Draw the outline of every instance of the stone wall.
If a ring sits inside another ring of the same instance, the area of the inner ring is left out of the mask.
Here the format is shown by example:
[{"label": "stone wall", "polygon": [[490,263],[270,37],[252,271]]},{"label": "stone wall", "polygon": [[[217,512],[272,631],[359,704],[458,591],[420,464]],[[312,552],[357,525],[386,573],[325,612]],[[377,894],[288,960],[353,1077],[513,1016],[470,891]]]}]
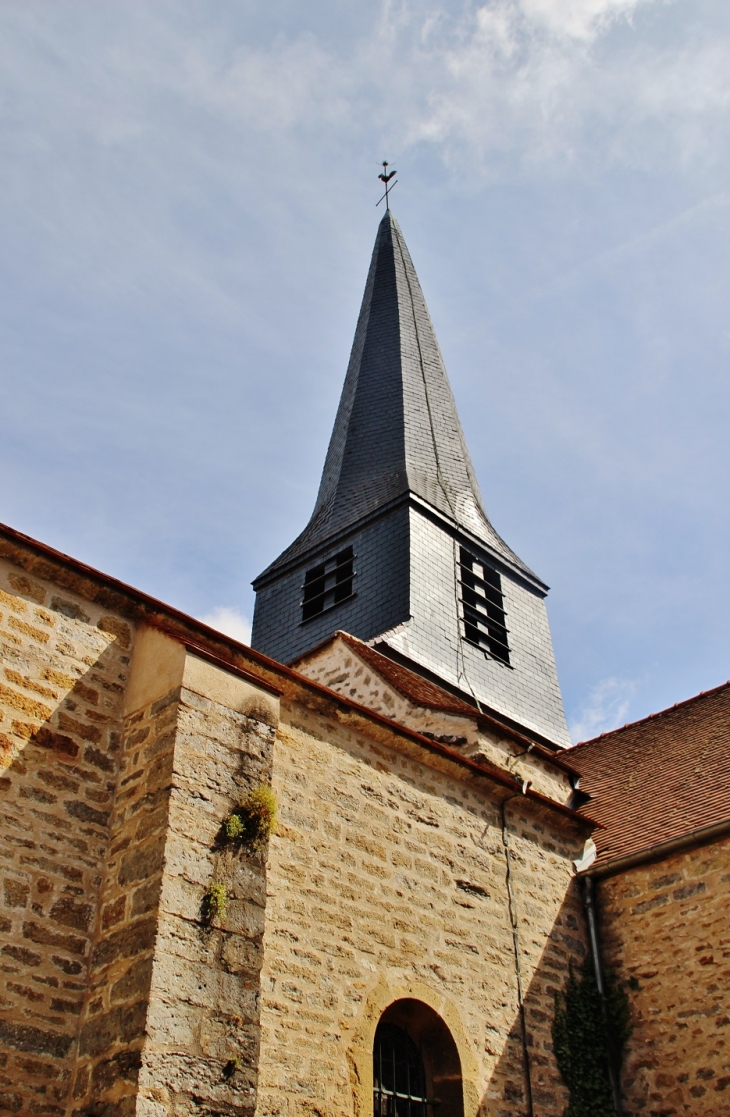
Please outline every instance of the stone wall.
[{"label": "stone wall", "polygon": [[[416,998],[433,1007],[449,1024],[461,1057],[467,1114],[525,1114],[524,1066],[500,805],[485,781],[467,781],[454,771],[439,771],[305,709],[285,705],[274,751],[274,782],[282,807],[282,824],[270,847],[261,1016],[260,1115],[317,1113],[323,1117],[371,1113],[372,1035],[381,1011],[397,997]],[[585,836],[541,813],[536,805],[519,796],[506,805],[515,901],[531,1054],[533,1091],[540,1115],[560,1115],[567,1101],[552,1055],[550,1036],[553,992],[566,979],[570,958],[580,960],[585,952],[580,902],[573,888],[571,858],[578,856]]]},{"label": "stone wall", "polygon": [[[219,841],[222,823],[251,790],[270,779],[272,750],[279,704],[268,692],[192,656],[187,656],[180,694],[161,895],[145,1045],[142,1055],[137,1114],[141,1117],[225,1112],[230,1117],[251,1117],[256,1106],[259,1045],[259,989],[266,894],[265,853],[234,849]],[[225,885],[228,897],[227,911],[210,925],[202,919],[201,903],[211,882]]]},{"label": "stone wall", "polygon": [[728,1010],[728,988],[730,976],[730,935],[726,901],[730,884],[730,838],[726,838],[634,868],[600,882],[599,893],[603,947],[607,963],[615,968],[619,979],[636,987],[628,987],[634,1030],[627,1047],[622,1083],[628,1112],[653,1117],[709,1117],[730,1116],[730,1014]]},{"label": "stone wall", "polygon": [[[393,999],[412,998],[430,1006],[447,1024],[459,1049],[468,1113],[520,1117],[526,1106],[523,1041],[517,1002],[513,918],[523,975],[532,1089],[542,1117],[561,1114],[565,1099],[550,1048],[551,995],[585,947],[570,863],[582,850],[586,826],[519,794],[504,805],[511,869],[510,901],[500,799],[508,790],[395,726],[195,628],[195,624],[119,587],[13,544],[13,561],[0,568],[2,872],[0,890],[0,1108],[23,1117],[184,1117],[192,1113],[364,1115],[371,1110],[372,1035],[381,1012]],[[282,823],[265,857],[220,842],[220,825],[249,789],[271,778],[280,798]],[[230,902],[225,917],[205,922],[200,905],[211,882],[225,884]],[[276,687],[282,687],[284,718],[280,725]]]},{"label": "stone wall", "polygon": [[87,967],[99,912],[99,886],[109,838],[109,827],[120,756],[122,696],[130,662],[131,629],[122,618],[3,562],[0,569],[0,731],[2,816],[0,922],[0,1111],[61,1115],[65,1114],[87,981]]},{"label": "stone wall", "polygon": [[382,677],[372,665],[363,661],[351,645],[338,635],[331,642],[318,649],[296,666],[303,674],[345,695],[354,701],[422,734],[443,742],[468,757],[482,759],[529,783],[536,791],[564,805],[573,798],[573,786],[567,773],[536,752],[527,751],[523,740],[518,743],[503,733],[489,732],[479,722],[476,711],[470,716],[422,706],[410,701]]},{"label": "stone wall", "polygon": [[[261,854],[232,853],[216,844],[222,821],[251,788],[268,779],[278,706],[269,688],[243,680],[231,665],[210,663],[186,651],[184,644],[102,608],[77,593],[4,564],[0,568],[0,723],[2,822],[0,853],[0,1112],[101,1117],[198,1111],[201,1100],[232,1114],[251,1114],[255,1105],[258,1050],[258,989],[265,894],[265,865]],[[231,900],[224,925],[207,926],[201,918],[201,901],[212,879],[226,883]]]},{"label": "stone wall", "polygon": [[84,1113],[91,1103],[115,1103],[107,1111],[121,1114],[134,1113],[138,1073],[144,1039],[156,935],[168,818],[169,798],[179,705],[179,691],[174,691],[125,718],[121,767],[102,882],[99,919],[89,965],[88,991],[79,1039],[73,1096],[75,1112]]},{"label": "stone wall", "polygon": [[[262,856],[233,850],[221,842],[221,824],[250,789],[269,779],[277,704],[268,693],[186,652],[180,644],[153,630],[141,630],[128,689],[123,755],[100,905],[101,917],[91,956],[88,995],[79,1039],[73,1113],[121,1117],[196,1112],[207,1105],[235,1115],[252,1115],[256,1098],[258,1047],[258,990],[265,895],[265,866]],[[211,924],[205,919],[204,897],[212,882],[227,886],[228,910]],[[172,681],[179,684],[156,698]]]}]

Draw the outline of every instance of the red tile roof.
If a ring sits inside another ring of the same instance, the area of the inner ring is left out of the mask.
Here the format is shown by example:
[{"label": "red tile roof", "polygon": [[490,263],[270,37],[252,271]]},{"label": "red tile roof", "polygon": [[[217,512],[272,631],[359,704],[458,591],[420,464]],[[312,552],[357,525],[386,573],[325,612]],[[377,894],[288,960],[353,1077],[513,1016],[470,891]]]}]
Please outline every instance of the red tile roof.
[{"label": "red tile roof", "polygon": [[594,835],[598,850],[596,867],[618,858],[631,856],[659,843],[674,840],[697,830],[730,820],[730,682],[634,723],[577,746],[569,752],[570,761],[581,774],[581,789],[592,796],[585,810],[605,828]]},{"label": "red tile roof", "polygon": [[359,658],[367,663],[402,695],[418,706],[474,718],[477,714],[476,707],[462,700],[420,675],[396,662],[345,632],[339,631],[336,635],[355,651]]},{"label": "red tile roof", "polygon": [[518,742],[528,743],[534,752],[569,774],[575,774],[576,770],[571,762],[570,750],[555,747],[548,749],[527,730],[521,731],[503,721],[492,711],[463,700],[407,667],[397,662],[342,630],[338,630],[315,648],[294,660],[290,666],[297,670],[307,660],[315,656],[324,648],[339,638],[345,643],[382,678],[407,699],[421,707],[479,719]]}]

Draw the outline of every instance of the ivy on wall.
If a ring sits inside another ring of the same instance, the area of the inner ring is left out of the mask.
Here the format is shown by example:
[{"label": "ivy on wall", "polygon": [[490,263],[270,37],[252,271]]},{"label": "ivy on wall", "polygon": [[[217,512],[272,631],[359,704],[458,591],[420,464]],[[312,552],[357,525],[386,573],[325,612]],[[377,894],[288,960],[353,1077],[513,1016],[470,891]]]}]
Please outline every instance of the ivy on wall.
[{"label": "ivy on wall", "polygon": [[591,959],[583,964],[580,977],[571,970],[563,995],[556,994],[552,1038],[557,1064],[570,1093],[570,1102],[563,1117],[614,1117],[615,1112],[609,1078],[609,1066],[613,1069],[618,1081],[624,1046],[631,1033],[628,997],[623,987],[619,986],[612,971],[604,973],[605,1009],[599,992]]}]

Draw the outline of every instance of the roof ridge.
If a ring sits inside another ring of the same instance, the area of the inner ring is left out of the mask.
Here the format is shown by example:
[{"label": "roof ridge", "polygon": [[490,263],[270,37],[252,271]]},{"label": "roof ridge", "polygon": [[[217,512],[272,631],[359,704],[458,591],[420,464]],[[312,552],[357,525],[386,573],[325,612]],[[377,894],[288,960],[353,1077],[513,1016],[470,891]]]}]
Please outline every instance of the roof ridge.
[{"label": "roof ridge", "polygon": [[[428,688],[444,694],[449,700],[449,705],[463,710],[466,715],[477,717],[478,709],[457,696],[452,694],[437,684],[409,668],[399,664],[395,664],[401,671],[405,671],[412,675]],[[337,630],[332,637],[339,637],[357,652],[359,648],[365,649],[369,655],[376,657],[384,663],[392,665],[396,662],[366,642],[342,630]],[[389,681],[401,696],[412,702],[414,697],[408,695],[397,683],[393,677]],[[443,709],[449,708],[445,703]]]},{"label": "roof ridge", "polygon": [[[337,630],[314,648],[291,662],[295,664],[314,655],[317,651],[338,638],[342,639],[373,671],[380,671],[382,677],[407,701],[424,707],[472,718],[477,722],[488,723],[515,741],[529,742],[531,748],[546,761],[565,771],[578,775],[577,771],[568,760],[569,750],[561,748],[554,752],[533,738],[527,730],[521,731],[504,723],[497,713],[486,710],[477,702],[474,706],[466,698],[462,698],[416,670],[383,653],[368,643],[342,630]],[[445,696],[448,701],[432,706],[398,682],[398,673],[402,671],[417,680],[420,686],[424,686]],[[382,668],[367,657],[375,657],[383,663]],[[385,666],[390,664],[390,671]]]},{"label": "roof ridge", "polygon": [[640,725],[669,715],[674,711],[694,703],[702,699],[716,694],[730,686],[730,680],[719,685],[680,701],[662,710],[647,715],[635,721],[626,723],[614,729],[606,731],[593,738],[573,744],[567,752],[573,752],[578,749],[594,744],[609,736],[613,736]]}]

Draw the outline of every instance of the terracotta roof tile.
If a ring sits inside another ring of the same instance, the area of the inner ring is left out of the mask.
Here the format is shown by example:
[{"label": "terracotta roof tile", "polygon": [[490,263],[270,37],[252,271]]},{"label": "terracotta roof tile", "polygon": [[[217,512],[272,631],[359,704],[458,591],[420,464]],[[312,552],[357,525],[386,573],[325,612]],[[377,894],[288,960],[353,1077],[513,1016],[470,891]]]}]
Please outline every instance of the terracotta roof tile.
[{"label": "terracotta roof tile", "polygon": [[476,708],[411,670],[399,664],[366,644],[340,630],[337,635],[349,646],[383,678],[388,682],[403,696],[419,706],[474,718],[478,715]]},{"label": "terracotta roof tile", "polygon": [[496,713],[465,701],[409,668],[397,662],[342,630],[338,630],[315,648],[294,660],[290,666],[298,670],[302,664],[336,639],[340,639],[346,644],[379,675],[403,696],[418,706],[477,719],[489,724],[499,732],[534,749],[536,754],[567,773],[573,775],[577,774],[568,749],[548,749],[527,731],[521,731],[502,721]]},{"label": "terracotta roof tile", "polygon": [[605,828],[594,836],[599,850],[596,865],[643,851],[651,846],[730,819],[730,682],[656,714],[577,746],[569,752],[570,761],[581,774],[581,789],[593,797],[585,809]]}]

